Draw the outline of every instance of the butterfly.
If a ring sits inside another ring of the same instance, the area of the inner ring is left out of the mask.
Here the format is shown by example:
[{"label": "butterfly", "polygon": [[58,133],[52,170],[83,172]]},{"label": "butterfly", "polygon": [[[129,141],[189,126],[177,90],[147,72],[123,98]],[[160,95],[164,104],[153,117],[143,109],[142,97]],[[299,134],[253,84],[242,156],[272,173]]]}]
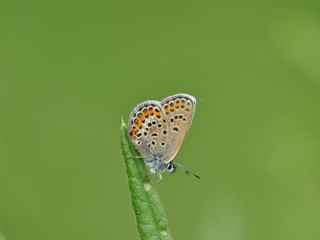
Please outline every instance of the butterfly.
[{"label": "butterfly", "polygon": [[158,174],[161,181],[162,177],[161,173],[166,172],[171,173],[175,172],[177,166],[183,169],[188,174],[194,175],[195,177],[200,178],[199,176],[180,164],[174,163],[172,162],[178,152],[191,125],[195,113],[196,103],[196,98],[188,94],[178,94],[164,98],[161,102],[152,100],[146,101],[139,104],[132,111],[129,118],[129,132],[130,140],[141,155],[145,162],[145,163],[149,170],[149,174]]}]

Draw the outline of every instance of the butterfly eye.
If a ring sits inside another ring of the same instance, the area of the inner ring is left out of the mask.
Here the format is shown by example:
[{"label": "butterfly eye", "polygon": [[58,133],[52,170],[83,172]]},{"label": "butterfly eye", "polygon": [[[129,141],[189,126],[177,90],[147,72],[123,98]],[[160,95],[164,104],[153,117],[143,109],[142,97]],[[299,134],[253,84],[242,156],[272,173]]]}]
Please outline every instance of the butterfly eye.
[{"label": "butterfly eye", "polygon": [[167,167],[167,171],[170,173],[174,173],[176,169],[176,167],[173,163],[169,162],[171,163],[168,163]]}]

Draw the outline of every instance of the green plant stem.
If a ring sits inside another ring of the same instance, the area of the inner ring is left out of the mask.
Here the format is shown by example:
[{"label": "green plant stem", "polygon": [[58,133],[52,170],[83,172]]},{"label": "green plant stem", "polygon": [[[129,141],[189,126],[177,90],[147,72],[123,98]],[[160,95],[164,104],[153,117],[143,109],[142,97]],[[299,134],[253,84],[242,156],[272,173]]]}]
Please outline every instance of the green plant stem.
[{"label": "green plant stem", "polygon": [[167,220],[157,192],[154,187],[151,187],[151,182],[145,165],[143,160],[137,151],[131,143],[128,134],[128,130],[126,124],[122,122],[120,130],[120,139],[123,157],[126,168],[129,187],[131,194],[132,205],[136,216],[137,227],[141,240],[172,240],[168,227]]}]

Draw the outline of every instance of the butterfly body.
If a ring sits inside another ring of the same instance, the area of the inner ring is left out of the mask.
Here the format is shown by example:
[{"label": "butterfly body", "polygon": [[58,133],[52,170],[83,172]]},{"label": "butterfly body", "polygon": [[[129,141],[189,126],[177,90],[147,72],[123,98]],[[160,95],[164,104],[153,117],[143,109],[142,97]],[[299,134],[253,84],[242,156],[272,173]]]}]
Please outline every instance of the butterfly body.
[{"label": "butterfly body", "polygon": [[140,153],[144,160],[146,165],[151,173],[156,173],[160,174],[165,171],[170,172],[174,172],[175,166],[172,162],[179,150],[187,132],[191,125],[195,110],[196,105],[196,101],[193,96],[186,94],[178,94],[164,98],[161,102],[152,100],[143,102],[143,103],[137,105],[130,114],[129,123],[129,133],[131,141],[136,148]]}]

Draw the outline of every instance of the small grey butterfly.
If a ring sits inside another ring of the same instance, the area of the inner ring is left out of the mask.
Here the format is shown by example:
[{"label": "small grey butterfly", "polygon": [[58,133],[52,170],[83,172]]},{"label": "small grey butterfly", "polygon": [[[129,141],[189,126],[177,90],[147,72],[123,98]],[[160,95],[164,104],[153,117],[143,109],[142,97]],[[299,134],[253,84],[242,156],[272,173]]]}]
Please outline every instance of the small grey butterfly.
[{"label": "small grey butterfly", "polygon": [[129,123],[129,133],[131,141],[143,158],[151,174],[155,173],[159,175],[161,181],[161,172],[167,172],[171,173],[175,172],[177,166],[181,167],[187,174],[191,174],[200,179],[200,177],[186,168],[182,165],[172,162],[178,152],[185,137],[191,125],[195,111],[196,105],[196,100],[193,96],[186,94],[177,94],[163,99],[161,102],[152,100],[143,102],[143,103],[137,105],[130,114]]}]

